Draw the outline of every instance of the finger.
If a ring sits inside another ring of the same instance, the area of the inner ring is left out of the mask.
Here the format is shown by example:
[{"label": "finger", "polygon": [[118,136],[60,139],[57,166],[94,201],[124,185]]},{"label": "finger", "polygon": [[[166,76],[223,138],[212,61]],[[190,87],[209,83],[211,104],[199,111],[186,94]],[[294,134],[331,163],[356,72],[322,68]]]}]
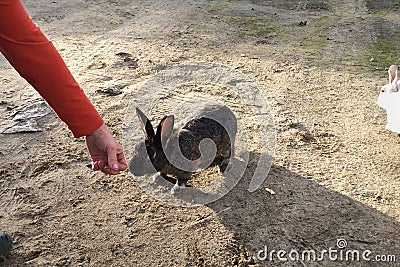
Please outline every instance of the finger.
[{"label": "finger", "polygon": [[109,166],[105,166],[103,170],[101,171],[104,173],[110,175],[114,175],[119,174],[119,171],[111,169]]},{"label": "finger", "polygon": [[96,163],[95,161],[96,169],[97,170],[99,170],[105,174],[114,175],[119,173],[119,171],[111,169],[108,165],[108,164],[103,161],[97,161]]},{"label": "finger", "polygon": [[103,161],[99,161],[97,162],[98,166],[98,170],[102,171],[102,172],[106,173],[105,171],[105,167],[108,165]]},{"label": "finger", "polygon": [[126,170],[128,166],[125,164],[118,163],[120,164],[118,164],[119,166],[119,171],[125,171]]},{"label": "finger", "polygon": [[119,169],[119,167],[117,157],[117,148],[113,146],[109,146],[111,147],[107,147],[107,151],[108,165],[111,169],[118,171]]},{"label": "finger", "polygon": [[91,166],[92,164],[92,170],[97,171],[99,170],[99,162],[95,161],[96,162],[92,162]]},{"label": "finger", "polygon": [[128,165],[127,164],[125,156],[123,151],[117,155],[117,158],[119,166],[119,170],[126,170]]}]

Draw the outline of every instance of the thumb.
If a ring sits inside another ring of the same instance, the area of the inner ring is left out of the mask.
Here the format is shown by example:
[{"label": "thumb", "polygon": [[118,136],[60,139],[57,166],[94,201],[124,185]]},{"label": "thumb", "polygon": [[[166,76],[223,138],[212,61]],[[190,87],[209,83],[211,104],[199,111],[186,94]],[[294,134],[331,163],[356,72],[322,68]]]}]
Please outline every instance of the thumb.
[{"label": "thumb", "polygon": [[119,170],[119,167],[117,159],[117,148],[114,146],[108,146],[107,149],[107,155],[108,163],[109,167],[110,167],[114,170]]}]

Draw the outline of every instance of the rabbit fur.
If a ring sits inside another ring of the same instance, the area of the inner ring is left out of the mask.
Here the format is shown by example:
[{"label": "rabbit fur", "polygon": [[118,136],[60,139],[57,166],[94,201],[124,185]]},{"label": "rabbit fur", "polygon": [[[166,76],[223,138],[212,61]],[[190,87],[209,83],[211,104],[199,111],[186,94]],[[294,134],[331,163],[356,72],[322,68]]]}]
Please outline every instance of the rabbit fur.
[{"label": "rabbit fur", "polygon": [[[234,139],[236,135],[237,127],[237,121],[235,116],[231,110],[227,107],[222,105],[204,105],[194,111],[183,120],[175,124],[173,115],[165,116],[159,123],[155,132],[150,121],[144,113],[137,107],[136,112],[144,132],[145,136],[145,140],[137,144],[131,163],[131,172],[135,175],[142,175],[156,172],[160,172],[161,176],[174,183],[180,186],[185,184],[193,173],[200,168],[207,168],[199,159],[202,155],[199,149],[201,140],[208,138],[212,140],[216,148],[216,154],[212,154],[211,162],[220,166],[220,172],[224,172],[233,153],[234,147]],[[180,153],[188,160],[190,160],[190,170],[183,170],[175,166],[171,163],[169,159],[173,159]],[[207,150],[204,154],[209,154]]]},{"label": "rabbit fur", "polygon": [[378,100],[378,105],[386,110],[387,114],[387,122],[386,129],[400,134],[400,94],[399,90],[400,86],[400,81],[398,81],[398,75],[397,73],[398,69],[397,65],[391,65],[388,71],[389,77],[389,83],[383,86],[379,95]]}]

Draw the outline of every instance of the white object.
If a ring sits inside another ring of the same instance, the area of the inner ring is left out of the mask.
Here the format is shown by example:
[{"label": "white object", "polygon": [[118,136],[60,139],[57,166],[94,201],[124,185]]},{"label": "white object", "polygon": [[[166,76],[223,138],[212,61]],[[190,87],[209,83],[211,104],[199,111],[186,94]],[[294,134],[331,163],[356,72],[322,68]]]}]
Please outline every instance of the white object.
[{"label": "white object", "polygon": [[379,95],[378,100],[378,105],[386,110],[387,114],[387,122],[386,129],[400,134],[400,90],[399,92],[400,84],[398,78],[397,72],[398,68],[397,65],[391,65],[388,71],[389,75],[389,83],[383,86]]}]

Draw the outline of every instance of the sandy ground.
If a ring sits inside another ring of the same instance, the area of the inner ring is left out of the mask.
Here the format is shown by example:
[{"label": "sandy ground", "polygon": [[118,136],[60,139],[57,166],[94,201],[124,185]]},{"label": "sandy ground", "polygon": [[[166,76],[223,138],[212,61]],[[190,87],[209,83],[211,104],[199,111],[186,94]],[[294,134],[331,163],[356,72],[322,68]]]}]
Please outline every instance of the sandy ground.
[{"label": "sandy ground", "polygon": [[[265,95],[275,119],[277,133],[275,159],[266,180],[260,188],[251,194],[247,189],[257,160],[257,141],[250,152],[251,162],[238,185],[224,197],[210,204],[191,208],[176,207],[158,201],[146,194],[129,173],[111,177],[90,171],[85,165],[89,162],[83,139],[73,139],[66,127],[53,113],[37,120],[43,131],[34,133],[1,134],[0,164],[0,229],[9,231],[15,239],[15,246],[8,260],[2,266],[400,266],[400,178],[399,174],[400,136],[385,130],[386,114],[376,103],[380,87],[387,82],[387,66],[398,61],[400,54],[396,48],[399,39],[398,1],[333,0],[329,1],[161,1],[105,1],[69,1],[25,0],[24,4],[33,18],[58,48],[74,75],[105,119],[108,126],[121,142],[126,108],[145,82],[161,71],[180,64],[203,61],[223,64],[246,74]],[[371,250],[373,255],[395,255],[397,262],[326,260],[320,262],[296,260],[280,261],[275,256],[273,261],[257,259],[257,253],[266,246],[271,250],[314,250],[318,252],[337,247],[337,239],[347,240],[347,250]],[[2,60],[0,64],[1,123],[9,112],[26,104],[26,97],[31,91],[25,82]],[[168,109],[168,103],[158,103],[159,117]],[[208,172],[197,175],[207,180]],[[212,86],[205,91],[212,94]]]}]

